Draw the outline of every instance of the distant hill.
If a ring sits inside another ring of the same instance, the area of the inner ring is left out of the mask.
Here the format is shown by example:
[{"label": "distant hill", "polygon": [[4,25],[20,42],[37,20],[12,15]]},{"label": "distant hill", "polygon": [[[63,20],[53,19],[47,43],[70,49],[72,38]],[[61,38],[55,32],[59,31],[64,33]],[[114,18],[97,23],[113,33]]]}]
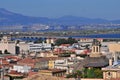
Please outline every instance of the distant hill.
[{"label": "distant hill", "polygon": [[65,16],[58,18],[54,19],[50,19],[46,17],[35,17],[27,16],[20,14],[8,11],[8,10],[1,8],[0,9],[0,25],[9,25],[14,24],[12,25],[17,24],[21,24],[25,25],[38,23],[45,24],[61,24],[65,25],[64,24],[70,25],[77,24],[75,25],[80,24],[91,24],[106,23],[112,23],[110,22],[116,23],[120,23],[120,20],[108,21],[110,20],[101,19],[97,18],[99,19],[94,19],[82,17],[70,16]]},{"label": "distant hill", "polygon": [[64,16],[62,17],[61,17],[57,19],[56,20],[57,23],[70,24],[92,24],[105,23],[109,23],[109,21],[108,20],[100,19],[92,19],[83,17],[69,16]]},{"label": "distant hill", "polygon": [[15,24],[22,24],[26,25],[27,24],[40,23],[48,23],[46,22],[50,19],[47,18],[41,17],[34,17],[26,16],[19,14],[8,11],[6,9],[0,8],[0,25],[4,25]]}]

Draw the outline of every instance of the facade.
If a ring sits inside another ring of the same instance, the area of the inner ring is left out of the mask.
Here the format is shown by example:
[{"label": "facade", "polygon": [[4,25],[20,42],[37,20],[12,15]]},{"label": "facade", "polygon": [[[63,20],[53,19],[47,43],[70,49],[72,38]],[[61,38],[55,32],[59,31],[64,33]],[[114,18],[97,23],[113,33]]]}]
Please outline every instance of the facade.
[{"label": "facade", "polygon": [[19,52],[22,53],[27,53],[29,50],[29,45],[25,42],[19,42],[19,44],[17,45],[19,48]]},{"label": "facade", "polygon": [[53,57],[54,56],[52,51],[43,51],[45,52],[40,52],[39,56],[40,54],[40,57]]},{"label": "facade", "polygon": [[49,60],[49,64],[47,65],[49,65],[49,69],[54,69],[54,66],[55,60]]},{"label": "facade", "polygon": [[112,43],[108,45],[109,49],[109,52],[113,53],[118,52],[120,52],[120,43]]},{"label": "facade", "polygon": [[19,52],[23,54],[23,53],[26,54],[29,52],[39,52],[45,50],[46,51],[50,51],[51,49],[51,44],[43,43],[32,43],[34,42],[28,43],[24,42],[20,42],[17,46],[19,47]]},{"label": "facade", "polygon": [[94,39],[86,38],[82,38],[81,37],[80,42],[92,42],[93,40]]},{"label": "facade", "polygon": [[64,69],[68,72],[65,73],[69,73],[69,69],[68,60],[66,59],[58,59],[60,60],[56,60],[55,63],[54,67],[57,69]]},{"label": "facade", "polygon": [[48,69],[48,65],[49,61],[47,58],[42,58],[38,59],[39,60],[35,63],[35,67],[33,68],[37,68],[41,70]]},{"label": "facade", "polygon": [[59,58],[55,57],[49,57],[49,64],[48,62],[49,69],[54,69],[55,67],[55,61]]},{"label": "facade", "polygon": [[66,70],[66,74],[68,74],[72,72],[70,69],[70,66],[74,64],[75,61],[78,61],[74,58],[62,58],[64,59],[59,59],[55,61],[54,66],[56,69],[63,69],[64,70],[65,69]]},{"label": "facade", "polygon": [[0,42],[0,49],[2,52],[3,54],[5,50],[6,50],[12,54],[16,54],[16,45],[15,41],[11,41],[11,38],[8,36],[4,36]]},{"label": "facade", "polygon": [[[113,79],[118,80],[120,80],[120,58],[114,59],[112,59],[117,57],[112,57],[114,58],[110,58],[109,61],[109,66],[108,66],[104,68],[102,68],[103,74],[103,78],[106,80],[113,80],[111,79],[115,80]],[[118,56],[120,55],[116,55],[114,56]],[[116,54],[116,53],[115,52],[115,54]],[[119,52],[119,54],[120,54],[120,53]]]},{"label": "facade", "polygon": [[25,54],[29,52],[27,51],[32,52],[39,52],[43,50],[47,50],[48,51],[52,49],[51,44],[43,43],[33,43],[19,42],[17,45],[15,41],[12,41],[10,36],[4,36],[0,42],[0,49],[2,52],[3,54],[5,50],[6,50],[12,54],[14,54],[25,53]]},{"label": "facade", "polygon": [[112,77],[114,79],[119,78],[118,80],[120,79],[120,70],[120,66],[116,66],[115,68],[115,66],[111,67],[110,66],[102,69],[103,71],[103,78],[106,80],[112,80]]},{"label": "facade", "polygon": [[35,52],[33,51],[39,52],[43,50],[51,50],[51,44],[43,43],[36,44],[32,43],[29,43],[29,51],[31,52]]},{"label": "facade", "polygon": [[22,73],[28,73],[30,71],[31,67],[26,65],[15,65],[14,64],[13,69],[9,69],[15,71]]},{"label": "facade", "polygon": [[25,58],[23,59],[17,62],[19,63],[16,64],[21,65],[26,65],[31,67],[31,68],[44,69],[48,69],[48,63],[49,59],[45,58]]},{"label": "facade", "polygon": [[55,43],[55,39],[53,38],[47,38],[46,41],[47,44],[54,44]]}]

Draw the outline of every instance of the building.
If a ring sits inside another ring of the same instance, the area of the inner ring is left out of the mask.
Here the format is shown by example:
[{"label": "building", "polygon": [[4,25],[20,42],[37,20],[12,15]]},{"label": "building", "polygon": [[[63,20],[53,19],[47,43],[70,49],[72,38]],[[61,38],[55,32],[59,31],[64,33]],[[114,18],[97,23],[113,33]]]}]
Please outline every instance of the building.
[{"label": "building", "polygon": [[120,53],[119,48],[120,44],[118,43],[119,44],[115,43],[114,44],[110,44],[109,47],[110,51],[112,52],[110,56],[109,57],[109,66],[108,66],[104,68],[102,68],[103,72],[103,78],[107,80],[119,80],[120,78]]},{"label": "building", "polygon": [[70,77],[70,79],[62,77],[51,76],[49,75],[44,75],[40,73],[38,73],[38,74],[30,76],[29,76],[26,78],[22,80],[74,80],[76,79],[71,79]]},{"label": "building", "polygon": [[20,52],[22,52],[27,53],[28,51],[31,52],[39,52],[43,50],[47,50],[48,51],[52,49],[51,44],[43,43],[32,43],[34,42],[28,43],[24,42],[20,42],[18,45],[20,49],[19,48]]},{"label": "building", "polygon": [[54,44],[55,43],[55,39],[53,38],[47,38],[46,41],[47,44]]},{"label": "building", "polygon": [[17,45],[19,48],[19,52],[22,53],[27,53],[29,50],[29,45],[25,42],[19,42],[19,44]]},{"label": "building", "polygon": [[31,69],[31,67],[26,65],[13,65],[13,68],[9,70],[12,71],[10,70],[22,73],[28,73]]},{"label": "building", "polygon": [[43,43],[37,43],[39,44],[35,43],[29,43],[29,51],[34,52],[34,51],[39,52],[43,50],[51,50],[52,49],[51,44]]},{"label": "building", "polygon": [[55,57],[49,57],[49,64],[48,62],[49,69],[54,69],[55,67],[55,61],[59,58]]},{"label": "building", "polygon": [[64,76],[66,74],[66,70],[60,69],[49,69],[47,70],[40,70],[40,74],[53,76],[60,77]]},{"label": "building", "polygon": [[119,78],[118,80],[120,80],[120,64],[119,65],[113,66],[109,66],[105,68],[102,68],[103,72],[103,78],[106,80],[112,80],[112,77],[114,79]]},{"label": "building", "polygon": [[57,69],[63,69],[64,70],[65,69],[66,70],[66,74],[68,74],[72,72],[70,69],[70,66],[74,64],[76,61],[77,63],[77,59],[73,57],[66,58],[62,57],[64,58],[58,59],[56,60],[54,64],[54,67]]},{"label": "building", "polygon": [[3,54],[6,49],[9,53],[13,54],[16,54],[16,45],[15,41],[11,41],[11,37],[9,36],[4,36],[0,42],[0,49],[2,52]]},{"label": "building", "polygon": [[21,65],[25,65],[29,66],[34,69],[34,68],[41,69],[48,69],[48,61],[50,61],[46,58],[31,58],[27,57],[29,58],[25,58],[17,62],[19,63],[16,64]]},{"label": "building", "polygon": [[39,57],[54,57],[53,52],[51,51],[43,51],[42,52],[41,51],[39,55],[41,56]]},{"label": "building", "polygon": [[118,52],[120,52],[120,43],[112,43],[108,45],[109,49],[109,52],[113,53]]},{"label": "building", "polygon": [[[102,68],[103,74],[103,78],[106,80],[113,80],[111,79],[116,80],[120,80],[120,58],[117,58],[113,56],[114,57],[110,56],[112,57],[109,59],[109,66],[108,66],[104,68]],[[120,56],[116,55],[114,55],[118,57]],[[115,58],[117,59],[112,59]],[[116,53],[115,52],[115,54],[116,54]],[[119,52],[119,54],[120,54],[120,53]]]},{"label": "building", "polygon": [[95,39],[94,40],[92,44],[92,52],[88,55],[90,56],[87,56],[82,60],[78,63],[71,67],[74,67],[73,71],[78,70],[82,70],[84,68],[102,68],[108,66],[108,62],[110,62],[107,60],[109,59],[102,55],[100,48],[101,50],[101,45],[99,41]]},{"label": "building", "polygon": [[108,65],[108,59],[104,56],[102,55],[101,50],[100,51],[101,46],[100,42],[98,40],[94,39],[92,46],[92,51],[89,56],[84,59],[85,64],[82,66],[87,67],[91,67],[100,68],[104,67]]}]

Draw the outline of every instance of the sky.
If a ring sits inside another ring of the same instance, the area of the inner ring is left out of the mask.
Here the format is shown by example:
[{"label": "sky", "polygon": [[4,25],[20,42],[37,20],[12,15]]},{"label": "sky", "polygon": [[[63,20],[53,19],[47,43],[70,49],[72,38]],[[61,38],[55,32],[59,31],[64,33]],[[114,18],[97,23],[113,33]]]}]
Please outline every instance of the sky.
[{"label": "sky", "polygon": [[76,16],[80,17],[95,18],[101,18],[111,20],[120,19],[120,0],[0,0],[0,8],[4,8],[10,11],[18,13],[29,16],[41,17],[56,18],[68,15]]}]

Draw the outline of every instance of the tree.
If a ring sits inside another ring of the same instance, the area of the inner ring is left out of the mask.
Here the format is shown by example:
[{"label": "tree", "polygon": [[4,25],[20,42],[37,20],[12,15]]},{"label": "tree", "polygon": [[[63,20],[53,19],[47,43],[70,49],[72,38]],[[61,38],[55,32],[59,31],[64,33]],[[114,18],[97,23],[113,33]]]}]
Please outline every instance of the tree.
[{"label": "tree", "polygon": [[67,44],[67,40],[65,39],[57,39],[55,43],[55,44],[59,46],[59,45],[63,44]]},{"label": "tree", "polygon": [[97,78],[103,78],[103,74],[102,70],[100,70],[99,68],[94,70],[95,76],[97,76]]},{"label": "tree", "polygon": [[40,38],[33,43],[42,43],[44,41],[42,40],[44,39]]},{"label": "tree", "polygon": [[87,72],[87,78],[94,78],[95,76],[94,69],[92,68],[90,69],[88,69]]},{"label": "tree", "polygon": [[78,80],[80,80],[80,79],[82,76],[82,72],[79,70],[76,71],[72,73],[67,75],[67,78],[76,78],[74,79],[78,78]]},{"label": "tree", "polygon": [[84,72],[83,77],[86,78],[102,78],[104,76],[102,74],[104,73],[100,70],[102,69],[96,68],[89,68],[91,69],[86,68],[84,69],[83,70],[83,74]]},{"label": "tree", "polygon": [[71,37],[67,38],[69,39],[57,39],[55,43],[57,44],[55,45],[59,45],[58,46],[62,44],[71,44],[72,46],[73,43],[77,43],[77,40],[76,40]]},{"label": "tree", "polygon": [[71,37],[70,36],[67,40],[68,44],[72,44],[71,45],[74,43],[77,43],[77,40],[76,40]]}]

